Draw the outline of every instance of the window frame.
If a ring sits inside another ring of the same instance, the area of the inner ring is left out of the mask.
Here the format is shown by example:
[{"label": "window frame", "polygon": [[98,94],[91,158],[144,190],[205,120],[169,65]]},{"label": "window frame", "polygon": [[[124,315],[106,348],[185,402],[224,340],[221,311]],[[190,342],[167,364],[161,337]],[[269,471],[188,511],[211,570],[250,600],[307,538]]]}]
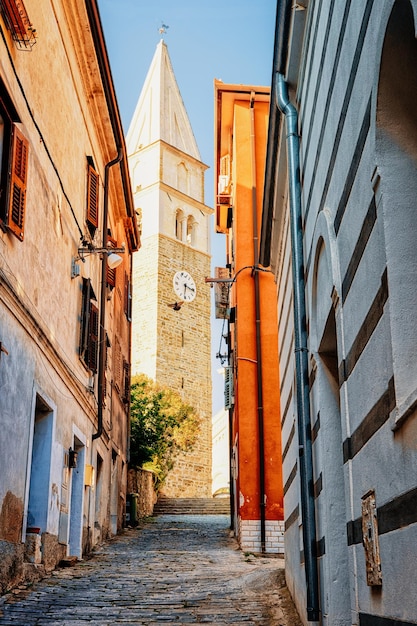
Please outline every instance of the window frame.
[{"label": "window frame", "polygon": [[90,279],[83,278],[82,293],[82,300],[80,326],[80,335],[79,356],[89,370],[96,374],[98,365],[99,324],[99,308],[92,302],[97,299],[92,288]]},{"label": "window frame", "polygon": [[86,218],[87,226],[91,236],[94,236],[95,232],[98,228],[99,222],[99,175],[94,166],[91,158],[88,158],[87,167],[87,185],[86,208]]},{"label": "window frame", "polygon": [[12,233],[18,240],[23,241],[25,224],[27,191],[27,181],[29,157],[29,141],[17,125],[20,121],[15,108],[0,78],[0,115],[3,122],[3,131],[0,181],[0,226],[3,231]]},{"label": "window frame", "polygon": [[124,290],[124,312],[128,321],[131,322],[132,320],[132,289],[129,274],[125,271]]},{"label": "window frame", "polygon": [[[106,286],[112,289],[116,286],[116,276],[117,278],[116,269],[118,268],[110,268],[108,264],[106,266]],[[108,238],[108,248],[117,248],[117,241],[109,235]]]}]

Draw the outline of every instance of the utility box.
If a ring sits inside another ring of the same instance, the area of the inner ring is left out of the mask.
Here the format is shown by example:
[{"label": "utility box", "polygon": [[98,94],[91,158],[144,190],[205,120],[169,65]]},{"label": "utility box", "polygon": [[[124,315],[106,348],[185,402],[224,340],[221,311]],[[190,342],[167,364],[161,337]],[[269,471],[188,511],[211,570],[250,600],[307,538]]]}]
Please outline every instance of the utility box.
[{"label": "utility box", "polygon": [[127,495],[126,508],[126,525],[137,526],[138,522],[138,503],[139,493],[131,493]]}]

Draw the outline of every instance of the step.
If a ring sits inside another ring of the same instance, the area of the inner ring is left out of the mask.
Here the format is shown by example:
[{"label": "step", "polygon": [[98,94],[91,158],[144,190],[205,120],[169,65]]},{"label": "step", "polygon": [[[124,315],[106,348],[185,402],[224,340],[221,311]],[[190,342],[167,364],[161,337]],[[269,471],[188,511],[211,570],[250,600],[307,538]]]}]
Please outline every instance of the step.
[{"label": "step", "polygon": [[230,514],[230,502],[228,497],[224,498],[169,498],[161,495],[154,507],[153,515],[211,515]]}]

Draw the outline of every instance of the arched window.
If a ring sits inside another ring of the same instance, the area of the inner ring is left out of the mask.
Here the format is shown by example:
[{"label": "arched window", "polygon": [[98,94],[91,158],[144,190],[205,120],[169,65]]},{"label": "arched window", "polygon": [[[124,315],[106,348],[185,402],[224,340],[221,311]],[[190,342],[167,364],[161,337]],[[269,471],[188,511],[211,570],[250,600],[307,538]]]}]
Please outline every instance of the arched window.
[{"label": "arched window", "polygon": [[175,216],[175,235],[178,240],[182,241],[183,239],[183,230],[184,214],[182,210],[181,209],[177,209]]},{"label": "arched window", "polygon": [[193,217],[192,216],[188,216],[187,221],[187,232],[186,239],[187,243],[191,246],[195,246],[196,230],[196,222],[195,222]]}]

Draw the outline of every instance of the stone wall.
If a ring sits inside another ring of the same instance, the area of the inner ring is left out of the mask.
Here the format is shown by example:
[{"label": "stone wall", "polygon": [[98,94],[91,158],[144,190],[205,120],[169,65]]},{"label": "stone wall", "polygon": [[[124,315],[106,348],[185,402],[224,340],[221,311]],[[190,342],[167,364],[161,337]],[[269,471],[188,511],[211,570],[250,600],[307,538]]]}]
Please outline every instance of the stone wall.
[{"label": "stone wall", "polygon": [[138,519],[149,516],[153,514],[153,507],[157,500],[157,496],[154,490],[154,476],[152,472],[141,469],[131,469],[128,471],[127,494],[138,494],[137,507],[137,515]]},{"label": "stone wall", "polygon": [[[192,406],[201,420],[199,437],[192,450],[177,457],[173,471],[169,473],[162,491],[168,497],[211,497],[212,418],[211,397],[212,388],[211,382],[210,289],[203,279],[210,274],[210,257],[190,247],[179,247],[178,241],[161,236],[159,255],[159,273],[166,278],[159,285],[160,292],[159,300],[166,305],[161,307],[158,317],[158,335],[165,338],[158,345],[157,380],[178,392],[184,401]],[[164,303],[173,301],[172,277],[178,269],[187,269],[195,280],[197,290],[195,300],[182,306],[180,311],[174,311]],[[178,260],[180,251],[183,255],[184,260]]]},{"label": "stone wall", "polygon": [[[203,279],[210,274],[210,256],[169,237],[156,236],[142,239],[142,248],[135,254],[134,267],[134,297],[132,352],[132,374],[144,372],[159,383],[176,391],[184,402],[193,406],[201,420],[200,435],[192,451],[178,456],[174,469],[169,475],[163,489],[164,494],[171,497],[211,497],[211,490],[212,418],[211,399],[210,289]],[[170,306],[177,298],[173,289],[173,276],[179,269],[186,269],[194,278],[197,289],[195,301],[183,304],[177,312]]]}]

